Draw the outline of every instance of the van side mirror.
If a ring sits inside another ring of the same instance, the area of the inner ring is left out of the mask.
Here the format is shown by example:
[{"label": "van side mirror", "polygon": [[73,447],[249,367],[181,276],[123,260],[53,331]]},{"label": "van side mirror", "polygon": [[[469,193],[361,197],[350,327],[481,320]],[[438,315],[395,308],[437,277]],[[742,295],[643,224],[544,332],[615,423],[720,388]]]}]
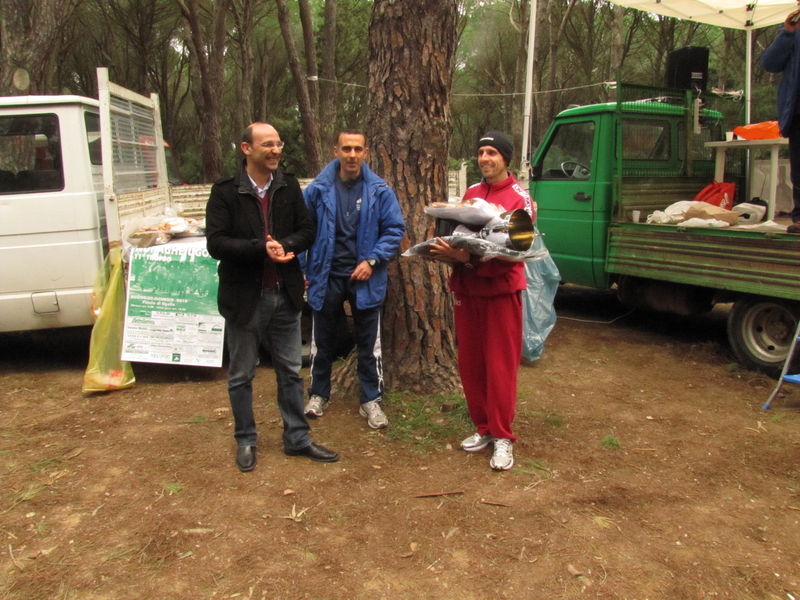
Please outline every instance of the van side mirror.
[{"label": "van side mirror", "polygon": [[538,163],[531,166],[530,173],[530,178],[532,181],[541,179],[542,173],[542,163]]}]

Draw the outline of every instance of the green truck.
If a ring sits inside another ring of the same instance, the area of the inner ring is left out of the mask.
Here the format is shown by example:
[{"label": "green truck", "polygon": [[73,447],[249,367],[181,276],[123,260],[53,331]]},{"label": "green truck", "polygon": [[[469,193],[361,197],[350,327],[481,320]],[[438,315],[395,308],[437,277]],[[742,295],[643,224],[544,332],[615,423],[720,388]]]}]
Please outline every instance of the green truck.
[{"label": "green truck", "polygon": [[[717,303],[732,303],[727,326],[730,345],[739,362],[746,367],[777,376],[786,358],[800,315],[800,235],[774,229],[720,228],[697,228],[671,224],[646,224],[646,216],[682,200],[691,200],[714,179],[714,154],[705,143],[724,139],[726,106],[690,92],[649,89],[619,85],[615,102],[568,108],[556,116],[532,160],[530,191],[538,206],[537,223],[564,282],[597,288],[615,288],[623,304],[688,315],[710,311]],[[746,155],[728,152],[725,180],[737,183],[737,202],[744,201]]]}]

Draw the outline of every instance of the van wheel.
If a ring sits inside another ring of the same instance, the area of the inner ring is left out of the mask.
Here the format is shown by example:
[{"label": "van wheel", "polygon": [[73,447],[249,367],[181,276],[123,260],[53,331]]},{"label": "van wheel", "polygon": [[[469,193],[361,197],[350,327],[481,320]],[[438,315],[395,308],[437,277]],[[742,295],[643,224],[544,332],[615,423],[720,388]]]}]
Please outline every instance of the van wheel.
[{"label": "van wheel", "polygon": [[798,321],[798,304],[787,300],[755,296],[745,296],[735,302],[729,315],[727,327],[729,342],[738,361],[746,368],[759,371],[773,377],[779,376],[788,353]]}]

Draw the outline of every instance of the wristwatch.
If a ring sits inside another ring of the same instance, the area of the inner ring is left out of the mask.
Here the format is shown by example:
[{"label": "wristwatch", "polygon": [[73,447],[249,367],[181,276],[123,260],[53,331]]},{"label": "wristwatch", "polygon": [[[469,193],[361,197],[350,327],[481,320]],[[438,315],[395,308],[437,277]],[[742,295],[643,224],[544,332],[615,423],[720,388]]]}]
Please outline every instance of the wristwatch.
[{"label": "wristwatch", "polygon": [[373,268],[374,268],[377,263],[377,261],[375,258],[369,257],[371,258],[367,258],[366,261],[372,269]]}]

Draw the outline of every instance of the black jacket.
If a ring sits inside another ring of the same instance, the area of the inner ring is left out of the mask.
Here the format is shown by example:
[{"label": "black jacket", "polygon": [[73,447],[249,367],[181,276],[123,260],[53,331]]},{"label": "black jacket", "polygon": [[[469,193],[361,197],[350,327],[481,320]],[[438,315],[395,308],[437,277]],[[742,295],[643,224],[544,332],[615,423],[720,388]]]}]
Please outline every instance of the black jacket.
[{"label": "black jacket", "polygon": [[[211,256],[220,260],[218,304],[220,314],[225,318],[239,324],[245,324],[252,318],[262,290],[264,261],[269,259],[266,252],[265,227],[261,205],[243,164],[235,177],[218,180],[212,187],[206,211],[206,226],[207,248]],[[268,216],[272,238],[283,245],[285,251],[298,255],[312,246],[317,232],[305,205],[299,184],[294,176],[279,169],[274,172],[271,186]],[[302,310],[305,282],[297,256],[289,263],[276,263],[279,287],[287,291],[298,311]]]}]

